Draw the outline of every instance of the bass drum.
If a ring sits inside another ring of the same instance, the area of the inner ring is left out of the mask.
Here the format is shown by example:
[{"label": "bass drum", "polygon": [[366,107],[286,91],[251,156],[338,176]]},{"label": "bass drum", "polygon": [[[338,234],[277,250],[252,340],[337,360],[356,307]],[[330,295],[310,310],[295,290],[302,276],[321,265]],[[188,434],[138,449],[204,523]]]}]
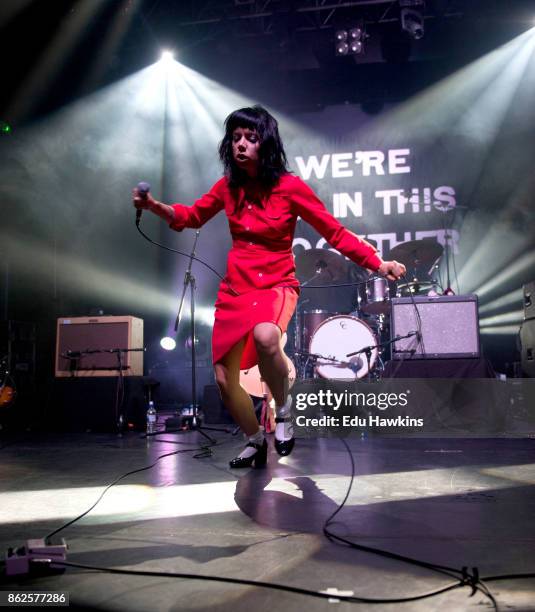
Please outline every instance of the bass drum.
[{"label": "bass drum", "polygon": [[368,325],[355,317],[346,315],[337,315],[326,320],[316,329],[311,339],[309,351],[317,355],[321,355],[327,359],[318,358],[316,364],[316,371],[320,377],[328,379],[357,379],[365,377],[368,373],[368,362],[365,352],[348,358],[347,354],[357,351],[366,347],[375,347],[371,350],[370,363],[370,370],[372,370],[377,359],[378,353],[376,336]]},{"label": "bass drum", "polygon": [[324,321],[336,315],[338,313],[318,309],[314,310],[304,311],[299,314],[299,318],[301,327],[301,348],[306,351],[309,349],[311,339],[318,326]]}]

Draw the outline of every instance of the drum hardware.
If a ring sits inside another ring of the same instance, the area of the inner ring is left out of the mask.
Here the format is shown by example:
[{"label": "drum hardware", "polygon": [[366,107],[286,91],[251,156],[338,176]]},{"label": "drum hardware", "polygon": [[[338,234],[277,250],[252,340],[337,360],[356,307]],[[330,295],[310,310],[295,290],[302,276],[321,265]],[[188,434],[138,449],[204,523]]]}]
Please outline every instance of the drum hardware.
[{"label": "drum hardware", "polygon": [[340,360],[332,356],[325,355],[303,351],[296,351],[296,354],[303,356],[308,360],[311,359],[315,365],[318,360],[329,362],[349,369],[356,373],[361,366],[360,361],[354,362],[349,361],[345,360]]},{"label": "drum hardware", "polygon": [[320,285],[326,285],[338,281],[346,279],[348,268],[347,260],[342,256],[328,249],[308,249],[299,254],[295,259],[296,271],[297,278],[301,281],[301,286],[305,286],[313,280],[318,280]]},{"label": "drum hardware", "polygon": [[439,295],[438,290],[438,283],[432,280],[430,281],[421,281],[415,278],[410,282],[397,284],[396,297],[410,297],[410,295],[426,295],[435,296]]},{"label": "drum hardware", "polygon": [[393,338],[373,345],[367,346],[362,348],[357,351],[346,354],[347,359],[348,358],[360,355],[364,353],[365,354],[368,366],[368,380],[372,380],[371,379],[373,373],[370,366],[370,363],[373,350],[382,350],[388,346],[391,345],[400,340],[414,336],[419,335],[419,331],[412,331],[404,336],[397,336]]},{"label": "drum hardware", "polygon": [[[411,295],[438,295],[437,289],[438,284],[434,278],[431,278],[432,271],[437,269],[437,263],[442,256],[445,248],[434,239],[428,238],[427,239],[410,241],[396,245],[390,252],[390,257],[399,261],[405,265],[407,270],[412,269],[412,281],[397,285],[396,297],[407,297]],[[429,277],[429,279],[423,279],[419,278],[419,274],[418,267],[423,275]],[[425,265],[425,270],[420,269]]]},{"label": "drum hardware", "polygon": [[342,362],[337,359],[333,357],[323,355],[304,351],[296,351],[296,353],[315,360],[320,359],[321,359],[335,363],[339,363],[346,364],[349,362]]}]

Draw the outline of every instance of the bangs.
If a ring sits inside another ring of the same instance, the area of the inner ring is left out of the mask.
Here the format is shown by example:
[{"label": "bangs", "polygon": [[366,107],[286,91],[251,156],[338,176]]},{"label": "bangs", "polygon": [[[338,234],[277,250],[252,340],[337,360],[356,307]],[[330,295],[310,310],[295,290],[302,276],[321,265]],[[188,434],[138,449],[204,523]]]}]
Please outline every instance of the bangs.
[{"label": "bangs", "polygon": [[286,155],[279,134],[277,121],[269,112],[260,105],[252,107],[241,108],[231,113],[225,120],[225,134],[219,145],[219,155],[224,167],[225,174],[228,178],[230,187],[236,187],[243,184],[247,181],[247,174],[236,166],[233,156],[233,133],[237,128],[248,129],[256,132],[260,138],[259,154],[258,179],[265,189],[269,189],[276,185],[282,175],[288,173]]},{"label": "bangs", "polygon": [[226,130],[230,135],[237,127],[246,128],[256,131],[262,138],[264,130],[264,123],[258,113],[251,109],[244,108],[233,112],[227,119],[226,124]]}]

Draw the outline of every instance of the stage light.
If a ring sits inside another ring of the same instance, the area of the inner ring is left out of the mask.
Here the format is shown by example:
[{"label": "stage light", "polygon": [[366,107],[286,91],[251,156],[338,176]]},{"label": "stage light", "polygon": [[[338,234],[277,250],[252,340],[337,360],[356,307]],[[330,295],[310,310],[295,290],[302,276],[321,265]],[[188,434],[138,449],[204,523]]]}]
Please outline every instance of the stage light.
[{"label": "stage light", "polygon": [[360,54],[363,50],[363,45],[361,41],[357,40],[358,41],[351,42],[349,46],[349,52],[352,54]]},{"label": "stage light", "polygon": [[408,33],[410,37],[416,40],[423,38],[424,34],[424,17],[422,11],[417,8],[401,8],[401,26],[402,30]]},{"label": "stage light", "polygon": [[174,59],[174,55],[172,51],[168,50],[163,50],[160,58],[160,62],[168,64],[172,62]]},{"label": "stage light", "polygon": [[176,342],[173,338],[169,337],[165,337],[160,340],[160,346],[165,350],[170,351],[175,349],[176,347]]},{"label": "stage light", "polygon": [[362,25],[360,25],[345,29],[337,30],[335,34],[335,56],[357,55],[362,53],[364,49],[364,42],[366,35]]},{"label": "stage light", "polygon": [[348,54],[349,50],[349,46],[346,42],[342,42],[336,45],[336,55],[340,56],[344,56]]},{"label": "stage light", "polygon": [[8,123],[4,121],[0,121],[0,133],[6,135],[11,133],[11,127]]}]

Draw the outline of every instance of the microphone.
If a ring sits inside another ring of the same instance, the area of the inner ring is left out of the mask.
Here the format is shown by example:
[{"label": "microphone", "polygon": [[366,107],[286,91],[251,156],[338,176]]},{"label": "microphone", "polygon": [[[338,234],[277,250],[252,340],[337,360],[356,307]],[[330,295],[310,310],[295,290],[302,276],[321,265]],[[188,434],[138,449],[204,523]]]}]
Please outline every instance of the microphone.
[{"label": "microphone", "polygon": [[[141,199],[146,199],[147,195],[150,191],[151,187],[149,183],[143,181],[138,183],[137,188],[138,194]],[[144,209],[136,209],[136,225],[139,226],[143,210]]]},{"label": "microphone", "polygon": [[324,269],[328,267],[327,263],[322,259],[321,259],[316,262],[316,274],[320,274]]}]

